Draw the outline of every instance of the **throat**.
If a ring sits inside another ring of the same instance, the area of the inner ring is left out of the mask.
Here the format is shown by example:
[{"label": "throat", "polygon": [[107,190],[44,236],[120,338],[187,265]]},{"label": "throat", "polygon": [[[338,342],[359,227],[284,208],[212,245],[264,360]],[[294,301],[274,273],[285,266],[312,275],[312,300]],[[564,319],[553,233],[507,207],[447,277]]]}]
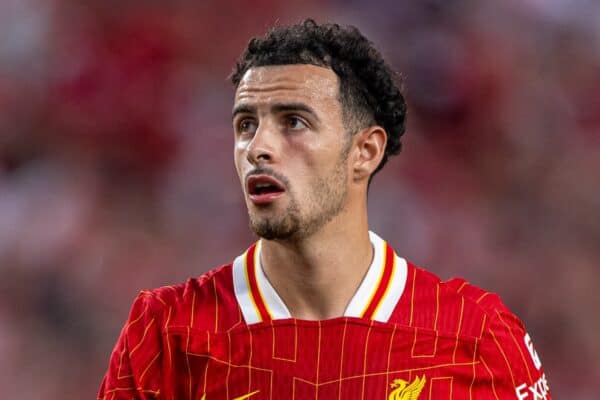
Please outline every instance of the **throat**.
[{"label": "throat", "polygon": [[314,243],[307,252],[275,241],[262,241],[260,260],[266,277],[285,305],[293,318],[309,320],[323,320],[342,316],[359,287],[371,263],[373,256],[373,248],[366,233],[366,237],[356,243],[352,241],[335,243],[330,246],[320,242]]}]

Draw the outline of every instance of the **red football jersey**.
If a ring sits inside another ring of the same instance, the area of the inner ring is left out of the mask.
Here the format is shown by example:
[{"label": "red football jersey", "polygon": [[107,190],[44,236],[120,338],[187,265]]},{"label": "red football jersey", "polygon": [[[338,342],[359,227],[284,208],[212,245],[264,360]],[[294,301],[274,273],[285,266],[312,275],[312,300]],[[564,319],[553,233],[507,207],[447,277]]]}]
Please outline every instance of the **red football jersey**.
[{"label": "red football jersey", "polygon": [[537,354],[521,322],[502,303],[497,295],[481,290],[459,279],[442,282],[434,275],[409,263],[397,256],[389,245],[371,232],[374,253],[373,262],[343,316],[323,321],[295,320],[264,274],[260,262],[260,241],[233,262],[183,284],[142,292],[136,300],[111,357],[108,371],[100,389],[99,399],[237,400],[298,399],[380,399],[384,400],[433,399],[551,399],[546,378]]}]

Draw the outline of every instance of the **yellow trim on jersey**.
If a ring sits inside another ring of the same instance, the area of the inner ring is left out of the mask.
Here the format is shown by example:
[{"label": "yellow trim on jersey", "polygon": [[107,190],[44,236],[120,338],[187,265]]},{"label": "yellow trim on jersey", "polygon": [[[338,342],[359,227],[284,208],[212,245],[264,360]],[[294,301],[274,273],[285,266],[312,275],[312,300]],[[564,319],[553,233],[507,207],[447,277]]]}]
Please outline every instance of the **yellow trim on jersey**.
[{"label": "yellow trim on jersey", "polygon": [[[385,300],[395,278],[396,272],[396,257],[394,253],[393,255],[392,266],[392,270],[388,284],[380,300],[373,313],[373,315],[372,319],[374,319]],[[384,264],[385,266],[385,262],[384,260]]]},{"label": "yellow trim on jersey", "polygon": [[[244,260],[244,269],[247,288],[250,295],[250,297],[251,301],[259,322],[262,322],[262,319],[261,314],[257,306],[256,302],[254,298],[254,293],[253,293],[251,288],[250,281],[248,273],[249,268],[248,267],[248,251],[246,251],[243,256]],[[256,254],[256,250],[255,248],[255,252]]]},{"label": "yellow trim on jersey", "polygon": [[[377,280],[377,284],[373,288],[368,300],[365,304],[360,314],[363,319],[365,314],[365,313],[369,307],[374,297],[377,292],[380,285],[385,272],[385,268],[387,260],[387,253],[386,249],[387,243],[382,240],[383,255],[383,259],[381,267],[379,276]],[[372,314],[375,315],[375,313]]]},{"label": "yellow trim on jersey", "polygon": [[262,292],[260,283],[258,279],[258,275],[256,270],[260,267],[260,254],[262,251],[262,242],[260,241],[256,245],[254,253],[254,275],[257,283],[258,295],[260,296],[268,315],[269,315],[269,319],[273,320],[273,314],[270,309],[268,303],[265,299],[265,297]]}]

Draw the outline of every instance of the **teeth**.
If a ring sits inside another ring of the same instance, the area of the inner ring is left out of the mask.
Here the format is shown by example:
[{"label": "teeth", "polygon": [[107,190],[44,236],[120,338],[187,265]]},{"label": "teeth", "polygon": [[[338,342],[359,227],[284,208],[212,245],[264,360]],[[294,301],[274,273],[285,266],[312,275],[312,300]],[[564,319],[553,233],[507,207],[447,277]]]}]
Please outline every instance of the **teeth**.
[{"label": "teeth", "polygon": [[272,186],[271,184],[267,183],[258,183],[256,186],[257,189],[268,188]]}]

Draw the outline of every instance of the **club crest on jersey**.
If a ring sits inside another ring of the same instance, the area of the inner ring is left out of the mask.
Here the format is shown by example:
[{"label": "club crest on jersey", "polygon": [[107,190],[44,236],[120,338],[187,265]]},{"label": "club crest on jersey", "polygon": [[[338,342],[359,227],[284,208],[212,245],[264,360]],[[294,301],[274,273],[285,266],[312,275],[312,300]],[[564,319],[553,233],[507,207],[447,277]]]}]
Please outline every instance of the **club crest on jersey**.
[{"label": "club crest on jersey", "polygon": [[410,383],[402,379],[394,379],[390,385],[393,390],[389,393],[388,400],[417,400],[426,382],[425,376],[424,375],[420,378],[417,376],[414,381]]}]

